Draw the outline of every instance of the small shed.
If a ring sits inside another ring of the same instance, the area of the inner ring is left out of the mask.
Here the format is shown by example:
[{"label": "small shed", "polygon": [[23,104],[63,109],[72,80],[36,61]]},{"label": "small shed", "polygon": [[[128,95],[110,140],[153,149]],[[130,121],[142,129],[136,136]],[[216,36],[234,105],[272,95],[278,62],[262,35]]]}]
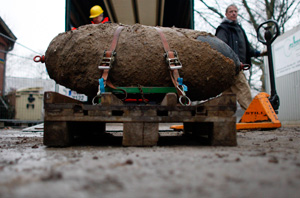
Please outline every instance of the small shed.
[{"label": "small shed", "polygon": [[2,19],[0,16],[0,96],[3,96],[4,94],[5,82],[6,58],[7,53],[13,49],[15,42],[16,38],[17,39],[6,24]]},{"label": "small shed", "polygon": [[6,102],[4,96],[5,90],[6,76],[5,78],[6,68],[6,61],[7,53],[13,49],[15,42],[16,38],[15,36],[6,24],[2,19],[0,16],[0,119],[5,119],[10,118],[11,113],[10,108]]}]

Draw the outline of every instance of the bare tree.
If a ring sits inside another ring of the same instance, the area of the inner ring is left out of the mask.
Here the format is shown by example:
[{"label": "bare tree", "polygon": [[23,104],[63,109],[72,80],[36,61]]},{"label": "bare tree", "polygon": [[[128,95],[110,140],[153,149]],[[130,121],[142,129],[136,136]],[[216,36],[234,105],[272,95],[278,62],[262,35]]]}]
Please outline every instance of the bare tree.
[{"label": "bare tree", "polygon": [[[239,7],[239,15],[240,21],[249,37],[249,39],[251,46],[262,51],[264,46],[258,43],[256,30],[262,22],[271,19],[277,21],[281,33],[284,33],[286,29],[290,29],[296,24],[300,24],[300,1],[298,0],[238,0],[234,3]],[[232,0],[225,0],[221,1],[215,0],[214,1],[208,0],[195,0],[195,17],[199,24],[196,24],[196,29],[211,31],[214,35],[215,30],[225,16],[225,8],[232,3]],[[258,91],[265,91],[264,76],[264,69],[263,58],[254,58],[252,62],[254,66],[249,72],[248,79],[251,88]]]}]

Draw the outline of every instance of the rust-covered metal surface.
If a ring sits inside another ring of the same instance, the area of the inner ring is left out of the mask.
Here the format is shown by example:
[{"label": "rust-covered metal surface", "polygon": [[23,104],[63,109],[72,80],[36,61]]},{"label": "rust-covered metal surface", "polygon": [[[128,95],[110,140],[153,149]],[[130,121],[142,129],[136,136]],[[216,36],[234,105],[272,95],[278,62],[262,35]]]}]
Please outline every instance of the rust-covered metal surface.
[{"label": "rust-covered metal surface", "polygon": [[[98,87],[98,79],[101,78],[102,71],[97,69],[104,51],[109,49],[113,38],[113,35],[119,24],[102,24],[81,26],[76,30],[63,33],[54,38],[47,49],[45,62],[49,76],[58,83],[78,92],[92,97],[96,95]],[[200,36],[205,37],[212,37],[216,43],[223,42],[210,34],[194,30],[175,28],[167,28],[161,27],[171,49],[177,51],[181,62],[183,66],[179,73],[188,89],[187,95],[193,100],[201,100],[216,96],[229,87],[234,83],[234,79],[238,65],[231,59],[211,47],[208,43],[196,39]],[[116,86],[137,86],[168,87],[173,86],[170,76],[168,67],[163,56],[164,50],[160,36],[153,26],[135,25],[125,25],[120,35],[116,50],[117,53],[115,62],[109,74],[110,81]]]}]

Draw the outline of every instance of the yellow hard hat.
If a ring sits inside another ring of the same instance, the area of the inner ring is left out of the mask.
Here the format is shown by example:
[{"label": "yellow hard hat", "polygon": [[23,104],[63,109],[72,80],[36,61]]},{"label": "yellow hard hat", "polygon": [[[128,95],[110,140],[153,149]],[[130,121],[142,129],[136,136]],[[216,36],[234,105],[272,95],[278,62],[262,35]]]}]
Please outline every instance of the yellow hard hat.
[{"label": "yellow hard hat", "polygon": [[93,6],[90,10],[90,17],[88,18],[94,18],[98,16],[103,13],[103,9],[98,5]]}]

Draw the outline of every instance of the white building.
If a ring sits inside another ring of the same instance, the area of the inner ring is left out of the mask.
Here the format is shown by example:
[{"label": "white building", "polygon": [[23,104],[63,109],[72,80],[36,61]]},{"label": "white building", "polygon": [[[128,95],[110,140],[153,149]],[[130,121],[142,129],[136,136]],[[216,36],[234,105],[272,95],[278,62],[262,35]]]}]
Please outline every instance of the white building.
[{"label": "white building", "polygon": [[[272,44],[272,49],[274,69],[275,81],[277,92],[280,99],[280,104],[278,117],[282,124],[300,124],[300,25],[278,37]],[[269,79],[267,75],[266,81],[267,87],[267,93],[271,94],[270,93],[270,83]],[[269,72],[266,66],[266,74],[270,73]]]}]

